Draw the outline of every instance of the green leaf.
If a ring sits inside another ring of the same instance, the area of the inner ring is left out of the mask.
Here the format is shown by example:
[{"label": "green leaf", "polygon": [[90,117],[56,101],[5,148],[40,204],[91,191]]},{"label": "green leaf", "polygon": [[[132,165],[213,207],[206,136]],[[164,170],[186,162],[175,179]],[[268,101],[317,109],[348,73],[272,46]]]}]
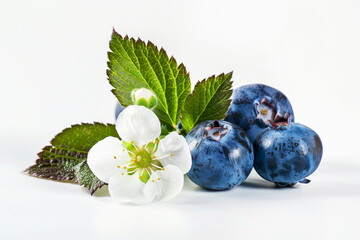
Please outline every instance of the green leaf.
[{"label": "green leaf", "polygon": [[61,181],[66,180],[73,180],[86,187],[93,193],[100,187],[105,184],[95,177],[86,164],[87,154],[91,147],[101,140],[109,136],[120,138],[119,137],[115,128],[115,125],[109,124],[104,124],[95,122],[94,124],[86,124],[74,125],[64,130],[51,141],[51,145],[44,147],[42,151],[38,154],[39,159],[36,160],[36,164],[25,170],[25,172],[33,176]]},{"label": "green leaf", "polygon": [[188,72],[183,64],[178,65],[176,61],[173,57],[169,58],[163,48],[159,49],[151,42],[146,43],[140,39],[136,40],[127,36],[123,37],[114,30],[112,36],[110,43],[111,50],[108,54],[108,69],[107,73],[109,82],[114,88],[112,91],[122,105],[126,107],[133,104],[131,96],[131,92],[136,89],[143,88],[149,89],[157,95],[158,103],[153,111],[154,111],[163,125],[167,125],[171,130],[175,130],[177,125],[180,120],[180,117],[186,98],[190,92],[191,84]]},{"label": "green leaf", "polygon": [[[67,169],[65,169],[64,164],[59,162],[59,160],[55,159],[54,160],[50,159],[38,159],[37,161],[36,159],[36,164],[26,169],[25,172],[31,175],[36,177],[45,178],[61,181],[70,180],[74,179],[75,176],[74,172]],[[52,146],[48,146],[46,147],[50,147]]]},{"label": "green leaf", "polygon": [[66,148],[66,150],[73,150],[80,153],[87,153],[92,147],[94,145],[99,141],[109,136],[120,138],[115,128],[115,125],[111,124],[104,124],[96,122],[92,124],[87,123],[83,123],[79,125],[72,125],[71,127],[64,130],[59,134],[55,136],[55,137],[51,142],[52,146],[55,146],[59,148]]},{"label": "green leaf", "polygon": [[229,107],[231,102],[232,88],[231,90],[232,84],[231,78],[233,73],[231,72],[227,74],[222,74],[216,77],[214,75],[197,83],[193,91],[187,98],[185,103],[181,121],[184,129],[187,133],[196,125],[207,120],[219,120],[224,118]]},{"label": "green leaf", "polygon": [[76,179],[76,182],[83,186],[87,188],[91,191],[91,195],[98,189],[105,185],[106,184],[96,177],[90,169],[86,161],[87,160],[85,160],[74,167]]}]

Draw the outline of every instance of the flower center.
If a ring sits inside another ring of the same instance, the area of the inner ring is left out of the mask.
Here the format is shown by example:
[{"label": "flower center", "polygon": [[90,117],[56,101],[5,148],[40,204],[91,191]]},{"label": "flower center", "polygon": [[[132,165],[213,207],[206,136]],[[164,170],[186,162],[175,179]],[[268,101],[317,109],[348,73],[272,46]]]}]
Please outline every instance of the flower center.
[{"label": "flower center", "polygon": [[222,125],[220,127],[220,125],[219,121],[216,120],[210,123],[206,126],[203,134],[203,138],[208,137],[208,136],[214,140],[218,141],[227,134],[228,130],[227,128]]},{"label": "flower center", "polygon": [[135,158],[133,158],[134,166],[137,168],[146,168],[150,166],[151,166],[152,160],[152,154],[151,154],[145,149],[141,148],[136,154],[135,152]]},{"label": "flower center", "polygon": [[[122,141],[125,148],[123,151],[127,150],[131,160],[122,166],[118,165],[117,167],[121,171],[121,175],[126,175],[124,174],[131,175],[138,174],[139,178],[142,182],[147,183],[150,179],[153,183],[160,180],[160,177],[156,173],[156,171],[160,170],[164,171],[165,170],[159,159],[161,159],[174,156],[171,154],[159,157],[155,156],[155,154],[158,148],[159,140],[158,138],[154,141],[140,147],[136,146],[133,142],[128,143],[124,141]],[[114,157],[115,161],[117,158],[115,155]]]},{"label": "flower center", "polygon": [[288,126],[289,122],[289,117],[291,116],[287,113],[284,114],[284,116],[280,115],[277,111],[274,103],[269,103],[267,98],[265,97],[261,100],[260,104],[259,102],[255,102],[255,107],[257,114],[256,118],[262,120],[266,125],[270,125],[274,127],[276,129],[280,128],[282,126]]}]

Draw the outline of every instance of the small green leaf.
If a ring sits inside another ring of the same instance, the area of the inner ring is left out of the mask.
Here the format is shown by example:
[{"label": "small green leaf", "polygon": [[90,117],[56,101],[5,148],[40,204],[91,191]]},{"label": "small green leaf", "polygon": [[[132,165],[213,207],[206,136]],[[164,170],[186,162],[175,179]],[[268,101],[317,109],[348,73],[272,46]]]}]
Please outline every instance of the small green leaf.
[{"label": "small green leaf", "polygon": [[231,78],[233,73],[231,72],[227,74],[222,74],[216,77],[214,75],[197,83],[193,91],[187,98],[185,103],[181,121],[184,129],[187,133],[196,125],[207,120],[219,120],[224,118],[229,107],[231,102],[230,98],[232,94],[232,83]]},{"label": "small green leaf", "polygon": [[162,124],[172,131],[176,130],[186,98],[190,92],[191,86],[190,79],[185,67],[183,64],[178,65],[176,61],[172,56],[170,59],[164,49],[159,50],[155,45],[150,42],[146,43],[140,39],[136,40],[127,36],[123,37],[114,30],[110,44],[111,51],[107,54],[109,59],[108,64],[109,69],[107,72],[109,82],[114,88],[112,91],[119,101],[124,107],[134,104],[132,100],[131,94],[133,90],[142,88],[149,89],[155,94],[158,101],[157,105],[153,110],[159,118]]},{"label": "small green leaf", "polygon": [[105,185],[105,183],[98,179],[90,169],[85,159],[84,161],[80,163],[74,167],[76,179],[76,182],[83,186],[87,188],[91,191],[91,195],[98,189]]},{"label": "small green leaf", "polygon": [[75,179],[79,184],[83,185],[93,192],[104,184],[92,174],[86,163],[87,154],[91,147],[101,140],[109,136],[120,138],[119,137],[115,128],[115,125],[109,124],[108,125],[94,122],[94,124],[86,124],[74,125],[64,130],[51,141],[51,145],[45,147],[38,155],[39,158],[34,165],[25,170],[25,172],[33,176],[61,181],[66,180],[71,180]]}]

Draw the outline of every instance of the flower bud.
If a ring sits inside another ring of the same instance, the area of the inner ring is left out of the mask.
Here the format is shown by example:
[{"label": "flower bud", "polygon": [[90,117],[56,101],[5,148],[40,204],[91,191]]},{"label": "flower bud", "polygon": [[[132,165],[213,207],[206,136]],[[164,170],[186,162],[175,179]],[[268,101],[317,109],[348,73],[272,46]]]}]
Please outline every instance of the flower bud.
[{"label": "flower bud", "polygon": [[133,90],[131,94],[133,102],[135,105],[139,105],[144,106],[150,109],[154,108],[155,107],[157,103],[157,99],[155,95],[151,90],[144,88],[139,88],[141,89],[137,89]]}]

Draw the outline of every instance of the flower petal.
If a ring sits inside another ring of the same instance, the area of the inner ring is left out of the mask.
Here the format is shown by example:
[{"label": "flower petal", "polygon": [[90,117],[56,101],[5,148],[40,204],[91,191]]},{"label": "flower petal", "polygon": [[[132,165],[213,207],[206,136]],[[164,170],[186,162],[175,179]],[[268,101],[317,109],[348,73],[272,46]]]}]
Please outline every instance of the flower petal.
[{"label": "flower petal", "polygon": [[150,198],[156,201],[166,201],[171,199],[180,193],[183,187],[184,181],[184,177],[182,171],[177,167],[173,165],[167,165],[163,171],[159,170],[152,174],[144,189],[144,193],[150,200]]},{"label": "flower petal", "polygon": [[111,177],[109,181],[109,187],[108,187],[110,195],[118,202],[142,204],[151,202],[154,197],[144,194],[145,183],[139,180],[138,175],[136,173],[132,175],[124,174],[125,175],[117,174]]},{"label": "flower petal", "polygon": [[116,122],[116,129],[121,139],[125,140],[127,143],[132,141],[138,146],[142,146],[147,143],[154,140],[160,136],[161,130],[160,122],[158,118],[152,111],[147,108],[142,106],[131,105],[127,107],[120,113]]},{"label": "flower petal", "polygon": [[164,139],[160,140],[157,152],[155,154],[157,158],[161,158],[159,160],[163,166],[170,165],[168,164],[174,165],[180,169],[184,174],[190,170],[192,162],[189,147],[184,137],[174,132],[169,133]]},{"label": "flower petal", "polygon": [[119,172],[119,166],[121,167],[131,160],[128,154],[128,152],[123,146],[121,142],[118,138],[112,137],[108,137],[98,142],[92,147],[88,153],[87,158],[87,162],[91,170],[101,181],[108,182],[110,177],[115,174]]},{"label": "flower petal", "polygon": [[264,104],[261,104],[256,106],[257,110],[258,113],[257,118],[263,120],[267,125],[268,121],[272,119],[273,112],[272,108]]}]

